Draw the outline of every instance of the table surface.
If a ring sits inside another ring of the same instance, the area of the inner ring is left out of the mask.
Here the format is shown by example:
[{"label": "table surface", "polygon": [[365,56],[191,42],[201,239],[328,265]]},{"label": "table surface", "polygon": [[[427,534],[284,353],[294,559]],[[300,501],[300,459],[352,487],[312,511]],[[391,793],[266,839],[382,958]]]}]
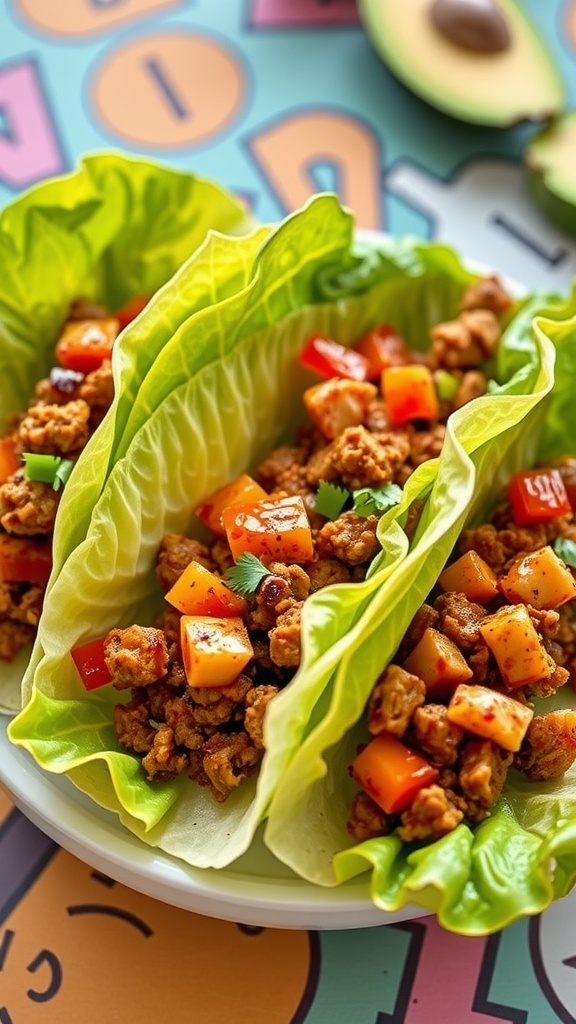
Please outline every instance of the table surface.
[{"label": "table surface", "polygon": [[[5,0],[0,18],[0,206],[42,178],[70,170],[81,153],[108,150],[144,154],[215,179],[245,198],[260,221],[276,220],[318,190],[334,189],[355,212],[359,226],[440,239],[534,287],[566,287],[576,274],[576,244],[543,219],[525,191],[521,153],[533,129],[526,125],[504,131],[459,124],[425,105],[393,79],[365,39],[352,0],[30,0]],[[576,934],[572,925],[576,899],[569,896],[539,917],[519,922],[488,938],[462,938],[441,931],[431,917],[363,930],[318,933],[243,927],[178,910],[132,891],[84,865],[39,832],[0,791],[0,1024],[105,1020],[153,1023],[166,1008],[174,1019],[227,1024],[442,1024],[449,1019],[464,1024],[576,1022]],[[576,1],[524,0],[564,75],[570,104],[576,107]],[[34,870],[9,874],[8,862],[33,850]]]}]

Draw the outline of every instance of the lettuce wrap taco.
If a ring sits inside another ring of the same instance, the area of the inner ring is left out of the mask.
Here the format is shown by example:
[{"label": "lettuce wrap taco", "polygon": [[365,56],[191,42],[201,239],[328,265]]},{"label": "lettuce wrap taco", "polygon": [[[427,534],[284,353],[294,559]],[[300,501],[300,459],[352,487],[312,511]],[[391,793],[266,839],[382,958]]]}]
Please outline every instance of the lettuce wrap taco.
[{"label": "lettuce wrap taco", "polygon": [[[81,450],[101,422],[112,399],[114,378],[123,382],[127,365],[120,359],[113,372],[110,362],[112,347],[123,326],[170,277],[213,228],[229,233],[247,226],[242,204],[213,183],[148,162],[110,154],[88,156],[73,173],[39,185],[6,207],[0,217],[0,575],[2,606],[0,613],[0,707],[11,711],[20,706],[20,684],[41,609],[43,591],[52,566],[51,535],[64,481]],[[145,373],[149,354],[145,349],[128,357],[141,377]],[[97,495],[107,464],[102,460],[91,482]],[[81,530],[80,522],[62,524],[62,552],[72,526]],[[203,301],[213,301],[212,290]]]},{"label": "lettuce wrap taco", "polygon": [[[435,912],[442,926],[466,934],[489,934],[523,915],[537,913],[571,890],[576,880],[576,822],[574,796],[576,741],[576,704],[573,667],[574,593],[573,457],[568,457],[576,334],[575,295],[547,310],[555,317],[536,316],[533,329],[555,345],[554,385],[540,405],[545,420],[527,419],[498,471],[489,449],[477,452],[476,484],[452,531],[453,494],[439,492],[434,516],[420,523],[409,553],[359,620],[331,680],[322,718],[296,751],[270,806],[265,840],[275,855],[302,876],[320,885],[335,885],[370,869],[372,899],[387,912],[413,902]],[[387,763],[396,765],[396,777],[383,783],[373,756],[390,744]],[[493,467],[488,488],[483,461],[487,455]],[[267,728],[274,728],[278,705],[271,707]],[[444,447],[431,497],[441,481]],[[397,758],[416,757],[409,770]],[[469,573],[471,555],[480,575]]]},{"label": "lettuce wrap taco", "polygon": [[[80,517],[86,531],[66,553],[49,585],[34,654],[23,686],[27,704],[8,729],[11,741],[28,749],[45,770],[63,773],[146,842],[199,867],[223,867],[246,850],[270,806],[277,809],[279,784],[308,737],[314,737],[336,695],[335,678],[339,664],[354,656],[359,669],[372,670],[361,641],[365,623],[391,621],[386,631],[391,652],[399,629],[395,595],[397,584],[406,612],[415,610],[431,586],[469,511],[526,449],[521,440],[535,433],[542,401],[553,385],[554,347],[541,328],[531,329],[538,300],[507,302],[499,329],[498,357],[484,367],[494,380],[484,393],[450,414],[437,455],[424,461],[408,475],[396,505],[376,520],[377,547],[357,578],[322,587],[301,602],[299,666],[267,707],[263,722],[265,751],[256,770],[219,802],[208,787],[191,781],[186,770],[148,779],[139,754],[120,742],[113,725],[115,707],[125,703],[121,688],[108,684],[86,692],[71,653],[110,633],[149,628],[164,606],[156,574],[156,556],[167,534],[207,541],[194,512],[218,491],[257,467],[275,445],[292,444],[300,415],[300,396],[314,386],[301,358],[311,337],[334,339],[349,348],[378,325],[389,323],[425,365],[433,327],[458,320],[463,296],[479,280],[448,247],[409,239],[357,242],[352,217],[332,195],[322,195],[278,225],[232,241],[212,236],[187,262],[123,336],[123,359],[146,344],[156,356],[136,391],[122,390],[108,418],[109,448],[86,448],[64,493],[60,513],[64,523]],[[100,459],[110,468],[88,521],[83,506],[83,479]],[[145,724],[173,743],[168,755],[185,753],[146,706]],[[199,309],[196,298],[210,270],[215,302]],[[153,633],[146,655],[157,669],[158,637]],[[414,509],[419,515],[408,532],[403,528]],[[270,558],[260,564],[269,579]],[[422,550],[419,576],[412,569]],[[448,375],[458,386],[460,368]],[[156,673],[152,685],[169,681]],[[121,660],[130,661],[130,643]]]}]

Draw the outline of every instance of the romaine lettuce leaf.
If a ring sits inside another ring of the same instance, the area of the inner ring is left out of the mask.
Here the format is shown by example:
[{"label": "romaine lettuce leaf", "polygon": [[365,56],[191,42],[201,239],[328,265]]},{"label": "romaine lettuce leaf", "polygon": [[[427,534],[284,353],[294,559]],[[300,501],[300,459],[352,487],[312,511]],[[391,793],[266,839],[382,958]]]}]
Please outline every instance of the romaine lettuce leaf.
[{"label": "romaine lettuce leaf", "polygon": [[[473,276],[445,246],[393,240],[375,245],[370,272],[361,274],[351,217],[330,194],[317,197],[268,234],[237,241],[242,267],[219,265],[218,274],[233,275],[235,291],[218,282],[218,301],[201,309],[189,304],[198,265],[207,267],[218,243],[211,237],[151,303],[123,342],[126,359],[130,338],[147,336],[157,358],[146,373],[134,373],[141,383],[133,403],[119,401],[110,418],[109,472],[82,539],[66,555],[49,588],[32,665],[25,681],[29,703],[8,728],[12,741],[27,748],[46,770],[68,771],[75,784],[118,815],[142,839],[198,866],[224,866],[246,850],[273,797],[281,776],[304,738],[322,718],[330,699],[333,673],[368,618],[376,626],[384,617],[380,593],[393,594],[397,573],[407,561],[402,587],[411,590],[414,563],[400,522],[415,495],[429,497],[440,507],[448,492],[455,495],[455,532],[475,489],[474,466],[465,449],[488,452],[482,468],[487,480],[505,457],[518,425],[531,416],[551,382],[551,347],[546,340],[532,343],[532,372],[522,377],[522,387],[510,381],[499,394],[457,415],[453,434],[454,466],[446,455],[441,481],[435,483],[441,464],[427,463],[414,476],[401,507],[383,518],[382,535],[388,546],[365,583],[325,589],[306,602],[303,624],[303,659],[296,677],[282,694],[268,730],[269,745],[259,775],[220,805],[201,787],[173,782],[171,807],[147,797],[153,787],[133,774],[136,758],[116,759],[117,748],[93,730],[82,755],[82,730],[75,730],[71,752],[66,723],[90,720],[91,695],[84,694],[68,652],[78,642],[103,633],[112,626],[151,620],[161,601],[154,573],[155,552],[165,531],[194,532],[193,507],[215,487],[258,462],[271,447],[289,435],[300,416],[300,394],[310,379],[295,359],[310,334],[323,331],[349,343],[375,323],[393,321],[414,345],[424,347],[431,325],[456,313],[459,294]],[[81,483],[90,470],[80,461],[75,472],[77,492],[64,493],[62,516],[83,516]],[[48,744],[39,719],[45,715],[53,725],[53,744]],[[173,337],[163,328],[167,315],[176,327]],[[433,515],[430,530],[439,528]]]},{"label": "romaine lettuce leaf", "polygon": [[[25,407],[34,392],[34,384],[52,367],[54,346],[71,301],[81,297],[92,299],[114,312],[131,297],[154,294],[204,240],[210,229],[228,232],[247,230],[250,222],[241,203],[214,183],[146,161],[113,154],[87,156],[73,173],[38,185],[6,207],[0,215],[0,432],[4,432],[11,416]],[[55,543],[55,572],[64,556],[84,533],[91,506],[100,490],[108,468],[110,418],[93,439],[85,464],[83,500],[72,504],[83,507],[85,517],[72,516],[60,524]],[[126,385],[126,395],[132,395],[156,353],[143,343],[136,327],[134,342],[127,341],[126,357],[120,355],[114,370],[117,397]],[[14,710],[20,703],[20,684],[30,653],[29,646],[11,662],[0,662],[0,710]],[[216,294],[206,279],[188,296],[190,306],[212,303]],[[69,485],[74,496],[77,492],[73,473]],[[234,245],[234,238],[221,244]]]},{"label": "romaine lettuce leaf", "polygon": [[[576,428],[572,383],[576,369],[576,292],[565,303],[554,301],[534,319],[535,349],[522,323],[522,315],[510,325],[499,356],[503,368],[517,367],[516,382],[535,372],[534,352],[540,350],[542,362],[534,393],[542,399],[525,421],[520,414],[516,427],[509,426],[508,442],[496,439],[472,452],[473,474],[467,496],[457,478],[458,452],[445,443],[431,495],[430,512],[410,552],[362,616],[330,683],[331,698],[321,719],[300,746],[278,786],[270,810],[264,839],[274,854],[305,878],[324,885],[335,885],[371,868],[371,894],[376,905],[390,912],[412,902],[436,913],[444,927],[467,934],[485,934],[499,929],[520,916],[542,911],[553,899],[566,894],[576,882],[576,767],[561,780],[544,784],[530,783],[515,772],[510,772],[503,799],[490,818],[475,830],[463,824],[439,841],[426,844],[402,844],[395,835],[354,845],[345,828],[354,787],[347,772],[359,743],[367,741],[362,716],[373,682],[389,661],[414,612],[428,595],[465,521],[479,521],[499,498],[502,486],[514,471],[566,450]],[[472,441],[480,422],[465,414],[460,425],[453,416],[450,430],[466,444]],[[274,719],[282,711],[280,699],[271,706],[266,725],[270,731],[280,726]],[[495,417],[504,409],[502,396],[485,400]],[[510,406],[526,403],[513,386],[508,388]],[[438,492],[447,458],[446,481],[453,480],[444,493]]]}]

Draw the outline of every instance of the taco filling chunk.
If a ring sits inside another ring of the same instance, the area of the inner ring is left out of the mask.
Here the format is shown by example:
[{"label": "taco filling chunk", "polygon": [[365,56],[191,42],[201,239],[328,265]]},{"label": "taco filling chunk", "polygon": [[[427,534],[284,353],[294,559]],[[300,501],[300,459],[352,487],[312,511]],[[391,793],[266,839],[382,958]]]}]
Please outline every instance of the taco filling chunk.
[{"label": "taco filling chunk", "polygon": [[[548,466],[516,474],[490,522],[463,532],[454,560],[444,569],[429,602],[418,610],[394,658],[376,682],[367,707],[369,742],[358,751],[350,772],[362,789],[354,798],[347,830],[359,841],[395,832],[404,841],[438,839],[464,821],[473,825],[488,817],[504,786],[509,769],[514,768],[532,780],[545,781],[561,777],[576,760],[576,709],[556,707],[563,688],[572,695],[576,685],[576,528],[573,510],[576,504],[576,457],[565,457]],[[558,694],[553,710],[547,710],[546,700]]]},{"label": "taco filling chunk", "polygon": [[301,350],[300,363],[322,379],[305,389],[302,399],[309,421],[298,430],[294,444],[277,447],[250,474],[244,473],[205,498],[195,513],[212,538],[206,542],[175,534],[164,536],[157,557],[156,574],[166,599],[164,611],[153,626],[134,624],[75,647],[72,656],[87,691],[110,683],[128,698],[115,706],[115,730],[121,746],[140,755],[147,780],[163,780],[185,772],[222,802],[257,767],[264,753],[263,718],[270,700],[292,679],[301,661],[301,613],[307,597],[327,585],[362,580],[380,547],[376,531],[381,513],[399,501],[403,484],[420,463],[439,454],[449,413],[486,390],[485,366],[501,337],[500,317],[511,301],[496,278],[478,281],[464,293],[458,318],[433,328],[429,353],[414,352],[390,326],[376,327],[350,348],[326,337],[312,336]]},{"label": "taco filling chunk", "polygon": [[113,386],[111,363],[112,348],[119,332],[143,307],[145,299],[133,301],[112,316],[103,308],[85,300],[78,300],[72,304],[55,349],[56,364],[47,377],[36,384],[34,396],[27,407],[15,417],[8,434],[0,439],[0,659],[10,661],[34,637],[52,564],[51,538],[63,486],[75,462],[112,402]]}]

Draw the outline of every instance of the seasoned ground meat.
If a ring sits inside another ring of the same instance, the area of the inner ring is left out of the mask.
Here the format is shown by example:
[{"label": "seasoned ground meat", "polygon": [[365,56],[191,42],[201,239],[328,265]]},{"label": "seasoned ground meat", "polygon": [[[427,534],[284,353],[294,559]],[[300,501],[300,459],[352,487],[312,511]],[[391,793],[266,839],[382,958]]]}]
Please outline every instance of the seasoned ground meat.
[{"label": "seasoned ground meat", "polygon": [[24,536],[33,536],[39,534],[52,534],[56,515],[61,495],[61,491],[55,491],[52,485],[27,479],[23,470],[19,470],[9,478],[7,482],[0,486],[0,523],[7,532]]},{"label": "seasoned ground meat", "polygon": [[472,739],[465,744],[461,752],[458,778],[463,793],[473,801],[488,809],[493,806],[500,794],[506,778],[507,771],[513,759],[512,753],[504,750],[488,740]]},{"label": "seasoned ground meat", "polygon": [[471,284],[465,291],[458,306],[461,311],[480,308],[489,310],[497,315],[501,315],[509,309],[512,301],[510,296],[504,288],[496,275],[490,275]]},{"label": "seasoned ground meat", "polygon": [[89,422],[90,406],[80,398],[61,405],[36,405],[29,408],[20,423],[18,432],[19,442],[23,451],[44,454],[56,454],[67,456],[78,452],[86,445],[90,434]]},{"label": "seasoned ground meat", "polygon": [[189,764],[188,754],[178,750],[172,729],[168,726],[160,726],[154,733],[152,744],[150,749],[144,757],[142,762],[148,781],[168,779],[185,770]]},{"label": "seasoned ground meat", "polygon": [[245,728],[255,747],[259,750],[264,750],[263,728],[265,711],[269,703],[279,691],[279,687],[268,685],[263,685],[250,688],[245,697],[246,710],[244,721]]},{"label": "seasoned ground meat", "polygon": [[192,561],[196,561],[208,569],[214,569],[214,564],[207,546],[198,541],[179,534],[166,534],[162,540],[157,558],[156,571],[159,582],[164,592],[169,591],[179,578],[186,567]]},{"label": "seasoned ground meat", "polygon": [[341,484],[350,489],[357,489],[365,487],[379,487],[394,480],[396,471],[407,459],[411,450],[407,432],[390,432],[378,435],[371,434],[363,425],[346,428],[331,445],[331,457],[334,474]]},{"label": "seasoned ground meat", "polygon": [[424,703],[426,688],[422,680],[396,665],[390,665],[379,678],[372,692],[368,708],[368,728],[372,736],[384,731],[401,738],[408,728],[412,716],[418,707]]},{"label": "seasoned ground meat", "polygon": [[254,745],[246,731],[230,734],[217,733],[204,744],[202,756],[202,766],[204,774],[216,799],[222,801],[249,776],[254,773],[261,759],[262,753]]},{"label": "seasoned ground meat", "polygon": [[270,658],[275,665],[285,668],[297,668],[300,663],[301,649],[300,625],[303,603],[289,599],[278,606],[279,613],[275,625],[270,632]]},{"label": "seasoned ground meat", "polygon": [[570,768],[576,757],[576,710],[557,710],[533,717],[520,751],[515,755],[514,764],[532,780],[544,780],[558,778]]},{"label": "seasoned ground meat", "polygon": [[419,790],[409,809],[401,813],[401,825],[396,829],[397,833],[402,840],[409,842],[416,840],[426,840],[438,838],[452,831],[464,818],[464,813],[456,806],[447,790],[438,785],[433,785]]},{"label": "seasoned ground meat", "polygon": [[440,324],[432,329],[432,351],[437,361],[437,365],[451,370],[475,368],[492,355],[500,337],[501,329],[497,316],[490,310],[475,309],[462,311],[457,319]]},{"label": "seasoned ground meat", "polygon": [[484,607],[467,599],[464,594],[449,592],[439,596],[434,603],[434,608],[439,614],[436,627],[452,640],[462,650],[469,650],[479,643],[480,637],[479,628],[487,613]]},{"label": "seasoned ground meat", "polygon": [[391,830],[387,816],[377,804],[365,792],[359,792],[353,799],[350,812],[350,817],[347,823],[347,830],[357,843],[363,841],[388,834]]},{"label": "seasoned ground meat", "polygon": [[33,640],[35,633],[34,627],[12,619],[4,618],[0,617],[0,657],[6,660],[11,661],[20,650]]},{"label": "seasoned ground meat", "polygon": [[113,685],[118,689],[146,686],[164,677],[168,667],[168,652],[164,632],[153,627],[133,625],[125,629],[112,629],[107,636],[104,647],[105,662],[112,678]]},{"label": "seasoned ground meat", "polygon": [[464,736],[464,731],[458,726],[448,720],[446,706],[433,703],[424,703],[415,710],[411,725],[411,733],[417,747],[427,754],[432,765],[439,766],[450,766],[456,763],[459,752],[459,748]]},{"label": "seasoned ground meat", "polygon": [[336,558],[348,565],[355,566],[369,562],[376,554],[379,549],[379,544],[376,534],[379,519],[374,515],[362,517],[352,511],[346,511],[335,521],[328,521],[317,534],[317,551],[320,557]]}]

